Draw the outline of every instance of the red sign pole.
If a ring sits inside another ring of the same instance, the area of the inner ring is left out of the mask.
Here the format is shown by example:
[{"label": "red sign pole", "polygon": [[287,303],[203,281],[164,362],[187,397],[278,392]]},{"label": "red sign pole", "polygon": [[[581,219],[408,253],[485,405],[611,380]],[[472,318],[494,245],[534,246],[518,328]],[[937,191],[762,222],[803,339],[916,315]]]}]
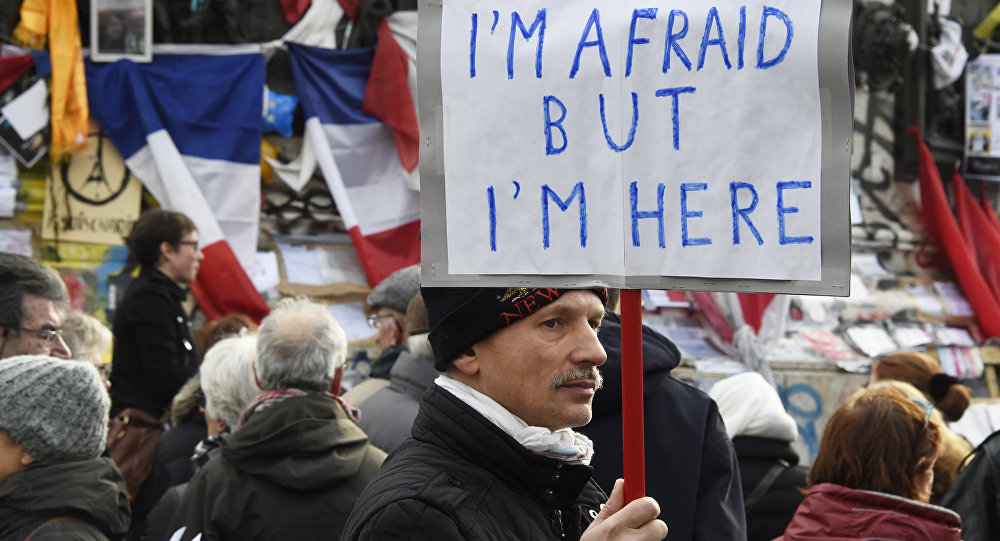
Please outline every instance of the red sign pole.
[{"label": "red sign pole", "polygon": [[622,415],[623,437],[624,487],[626,504],[645,495],[643,400],[642,337],[642,323],[641,290],[623,290],[621,292],[621,334],[622,356]]}]

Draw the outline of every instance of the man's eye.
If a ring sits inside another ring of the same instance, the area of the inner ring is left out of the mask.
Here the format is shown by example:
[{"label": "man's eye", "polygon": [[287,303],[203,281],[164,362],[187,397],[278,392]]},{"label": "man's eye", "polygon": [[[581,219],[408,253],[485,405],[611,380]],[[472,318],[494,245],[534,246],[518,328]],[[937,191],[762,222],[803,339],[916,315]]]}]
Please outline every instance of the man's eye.
[{"label": "man's eye", "polygon": [[554,328],[558,325],[558,320],[556,319],[549,319],[551,320],[547,320],[542,323],[545,327],[550,328]]}]

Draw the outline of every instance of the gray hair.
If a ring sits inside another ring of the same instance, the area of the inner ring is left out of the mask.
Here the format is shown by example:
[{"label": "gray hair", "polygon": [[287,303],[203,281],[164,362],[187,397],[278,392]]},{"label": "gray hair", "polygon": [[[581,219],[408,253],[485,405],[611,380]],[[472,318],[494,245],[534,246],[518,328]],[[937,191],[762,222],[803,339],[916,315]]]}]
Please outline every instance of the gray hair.
[{"label": "gray hair", "polygon": [[337,371],[345,363],[347,346],[346,334],[336,320],[325,307],[302,298],[281,300],[278,305],[263,321],[258,331],[256,370],[261,387],[265,390],[280,390],[292,388],[318,392],[329,391]]},{"label": "gray hair", "polygon": [[422,334],[412,335],[408,338],[407,347],[411,353],[427,360],[430,364],[434,365],[434,355],[427,333],[420,333]]},{"label": "gray hair", "polygon": [[49,300],[63,307],[68,304],[68,294],[65,286],[56,271],[50,267],[25,256],[11,253],[0,253],[0,327],[13,329],[21,326],[24,316],[24,295],[32,295]]},{"label": "gray hair", "polygon": [[242,409],[247,403],[261,393],[254,380],[253,365],[257,347],[257,336],[247,334],[223,339],[212,346],[205,355],[204,360],[199,369],[202,393],[205,397],[205,410],[212,417],[221,421],[231,428],[236,428]]},{"label": "gray hair", "polygon": [[112,345],[112,333],[107,327],[94,317],[78,311],[74,311],[67,314],[62,320],[63,339],[71,352],[73,359],[78,360],[88,361],[96,365],[100,365],[105,354]]}]

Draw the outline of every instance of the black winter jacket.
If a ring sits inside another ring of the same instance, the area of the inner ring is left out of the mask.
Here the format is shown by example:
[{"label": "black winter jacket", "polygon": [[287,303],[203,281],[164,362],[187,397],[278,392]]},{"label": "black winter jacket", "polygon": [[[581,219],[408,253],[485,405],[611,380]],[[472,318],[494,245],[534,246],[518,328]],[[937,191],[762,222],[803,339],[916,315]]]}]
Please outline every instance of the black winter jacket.
[{"label": "black winter jacket", "polygon": [[288,398],[256,413],[231,435],[219,455],[197,471],[184,492],[168,532],[171,536],[181,528],[186,528],[180,540],[189,541],[201,534],[201,540],[252,540],[299,541],[337,539],[358,496],[377,471],[386,454],[369,444],[366,436],[348,416],[334,397],[323,393]]},{"label": "black winter jacket", "polygon": [[[679,364],[680,355],[675,345],[662,335],[643,325],[644,426],[646,493],[657,501],[661,510],[660,518],[669,527],[669,541],[725,541],[746,539],[746,528],[738,466],[734,450],[714,401],[703,392],[681,382],[669,374]],[[599,338],[609,357],[600,368],[605,383],[593,400],[594,417],[589,424],[578,429],[594,441],[594,479],[607,490],[611,489],[616,478],[623,477],[620,316],[608,311],[599,331]]]},{"label": "black winter jacket", "polygon": [[769,541],[782,535],[805,496],[799,489],[807,489],[808,485],[806,481],[807,469],[798,465],[799,458],[790,443],[774,439],[746,436],[739,436],[732,439],[738,458],[744,499],[753,493],[766,474],[778,463],[779,458],[789,465],[774,481],[770,488],[747,513],[748,541]]},{"label": "black winter jacket", "polygon": [[48,525],[33,536],[31,541],[101,541],[122,539],[129,527],[130,521],[129,502],[124,479],[111,458],[101,457],[96,459],[55,464],[34,464],[8,477],[0,487],[0,539],[7,541],[21,541],[39,526],[56,517],[71,517],[79,520],[61,520]]},{"label": "black winter jacket", "polygon": [[964,541],[997,541],[1000,537],[1000,431],[996,431],[974,450],[974,457],[946,493],[941,505],[957,512],[962,518],[962,537]]},{"label": "black winter jacket", "polygon": [[452,394],[433,384],[424,395],[410,438],[388,457],[382,469],[358,500],[345,531],[344,540],[504,540],[519,541],[577,539],[597,514],[607,497],[591,478],[592,468],[584,465],[571,465],[530,452],[502,430]]},{"label": "black winter jacket", "polygon": [[160,271],[153,268],[143,268],[139,276],[130,285],[120,304],[116,307],[113,326],[114,342],[111,382],[112,414],[128,407],[137,407],[157,418],[162,416],[183,384],[197,372],[197,358],[191,333],[189,317],[181,304],[188,293]]}]

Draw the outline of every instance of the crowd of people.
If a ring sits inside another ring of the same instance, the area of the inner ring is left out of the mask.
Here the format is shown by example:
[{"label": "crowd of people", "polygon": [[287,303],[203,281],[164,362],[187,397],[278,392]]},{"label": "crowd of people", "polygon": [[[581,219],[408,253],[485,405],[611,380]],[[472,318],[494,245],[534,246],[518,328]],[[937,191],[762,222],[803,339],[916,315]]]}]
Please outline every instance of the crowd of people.
[{"label": "crowd of people", "polygon": [[990,437],[977,448],[947,428],[970,406],[969,390],[926,354],[906,353],[887,356],[874,364],[871,379],[830,417],[813,464],[806,468],[792,447],[798,429],[773,386],[754,371],[721,380],[706,394],[670,375],[681,359],[677,346],[651,328],[643,326],[646,496],[627,502],[623,487],[620,321],[614,289],[421,288],[419,267],[402,268],[374,287],[366,302],[380,351],[367,378],[345,377],[348,338],[325,306],[303,298],[283,299],[259,323],[237,313],[193,327],[184,302],[202,259],[194,223],[179,213],[153,209],[143,214],[125,241],[138,270],[115,306],[111,330],[89,315],[69,311],[67,290],[54,270],[28,257],[0,254],[0,540],[36,539],[190,541],[262,539],[392,540],[397,539],[763,540],[872,539],[980,541],[1000,539],[1000,437]]}]

